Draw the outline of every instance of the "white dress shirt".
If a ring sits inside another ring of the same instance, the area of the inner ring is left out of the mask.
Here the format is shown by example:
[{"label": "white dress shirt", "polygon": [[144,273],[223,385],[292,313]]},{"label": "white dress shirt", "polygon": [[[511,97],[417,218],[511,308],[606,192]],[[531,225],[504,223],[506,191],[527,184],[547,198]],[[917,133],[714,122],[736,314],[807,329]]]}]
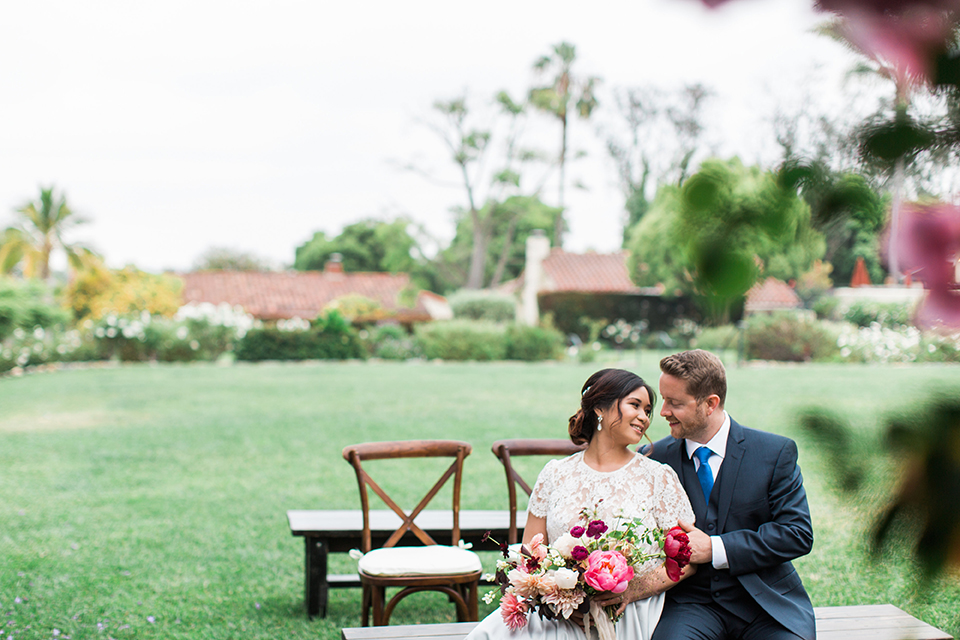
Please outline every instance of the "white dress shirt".
[{"label": "white dress shirt", "polygon": [[[705,446],[711,450],[712,454],[708,460],[715,482],[716,480],[725,456],[726,447],[730,429],[731,419],[724,409],[724,420],[719,430],[710,441],[703,445],[692,440],[685,440],[686,453],[692,460],[696,470],[698,471],[700,463],[693,453],[702,446]],[[712,545],[712,564],[715,569],[728,569],[729,567],[724,545],[720,536],[710,536]]]}]

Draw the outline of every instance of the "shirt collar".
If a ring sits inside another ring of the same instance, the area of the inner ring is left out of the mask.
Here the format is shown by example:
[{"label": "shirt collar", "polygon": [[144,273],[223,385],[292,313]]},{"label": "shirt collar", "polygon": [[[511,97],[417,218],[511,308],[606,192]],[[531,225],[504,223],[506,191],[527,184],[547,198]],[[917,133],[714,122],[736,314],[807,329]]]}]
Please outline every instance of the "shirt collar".
[{"label": "shirt collar", "polygon": [[689,440],[685,440],[686,452],[689,458],[693,457],[695,451],[701,446],[706,446],[716,455],[723,459],[725,455],[726,446],[730,429],[731,419],[724,409],[724,420],[719,430],[709,442],[705,445]]}]

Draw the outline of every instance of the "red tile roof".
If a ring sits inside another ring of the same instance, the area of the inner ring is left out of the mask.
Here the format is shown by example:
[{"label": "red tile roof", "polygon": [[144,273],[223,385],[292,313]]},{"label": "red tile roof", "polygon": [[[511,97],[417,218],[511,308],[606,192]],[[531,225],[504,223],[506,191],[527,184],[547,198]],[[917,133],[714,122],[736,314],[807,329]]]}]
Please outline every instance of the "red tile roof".
[{"label": "red tile roof", "polygon": [[569,253],[554,247],[543,263],[544,282],[541,292],[573,292],[640,293],[640,290],[630,279],[626,264],[628,254],[624,252],[609,254],[588,253],[582,254]]},{"label": "red tile roof", "polygon": [[376,301],[386,310],[395,312],[399,321],[431,320],[431,315],[423,303],[423,295],[419,296],[415,309],[403,308],[399,302],[400,293],[410,286],[409,276],[405,274],[373,273],[345,273],[327,270],[303,272],[290,271],[278,272],[204,271],[179,275],[184,280],[183,295],[184,303],[194,302],[225,303],[242,306],[247,312],[259,319],[270,320],[294,318],[314,319],[333,299],[350,294],[356,294]]},{"label": "red tile roof", "polygon": [[[630,279],[627,267],[628,252],[619,252],[610,254],[590,253],[579,254],[567,252],[561,249],[553,248],[542,264],[543,277],[539,293],[567,292],[572,293],[592,293],[659,294],[659,289],[637,287]],[[501,290],[513,292],[522,290],[525,274],[521,274],[519,278],[500,286]]]},{"label": "red tile roof", "polygon": [[793,289],[784,282],[770,276],[763,282],[758,282],[746,293],[745,312],[768,311],[801,307],[802,302]]}]

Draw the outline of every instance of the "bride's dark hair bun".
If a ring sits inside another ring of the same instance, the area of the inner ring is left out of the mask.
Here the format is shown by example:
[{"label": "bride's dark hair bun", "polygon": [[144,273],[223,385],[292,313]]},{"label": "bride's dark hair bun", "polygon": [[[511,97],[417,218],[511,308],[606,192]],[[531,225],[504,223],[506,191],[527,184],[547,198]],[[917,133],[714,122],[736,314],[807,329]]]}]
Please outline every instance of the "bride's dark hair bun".
[{"label": "bride's dark hair bun", "polygon": [[646,388],[653,406],[655,405],[657,396],[652,388],[638,376],[632,372],[620,369],[603,369],[590,376],[582,387],[580,408],[569,418],[568,431],[571,440],[576,444],[589,443],[596,432],[597,424],[597,409],[604,411],[615,405],[619,407],[620,400],[639,387]]}]

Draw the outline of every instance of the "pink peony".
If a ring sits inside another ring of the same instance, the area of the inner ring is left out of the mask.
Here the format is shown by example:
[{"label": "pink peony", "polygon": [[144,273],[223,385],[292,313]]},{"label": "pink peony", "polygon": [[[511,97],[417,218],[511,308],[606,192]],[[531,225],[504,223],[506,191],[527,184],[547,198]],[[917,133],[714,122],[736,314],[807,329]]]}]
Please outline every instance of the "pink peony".
[{"label": "pink peony", "polygon": [[626,590],[629,582],[634,576],[634,569],[630,567],[622,554],[617,551],[594,551],[587,559],[588,567],[584,575],[584,581],[590,586],[599,591],[609,591],[615,593],[621,593]]},{"label": "pink peony", "polygon": [[520,600],[512,593],[508,593],[504,594],[500,601],[500,611],[505,624],[512,630],[518,630],[526,626],[527,622],[527,617],[528,605],[524,602]]}]

